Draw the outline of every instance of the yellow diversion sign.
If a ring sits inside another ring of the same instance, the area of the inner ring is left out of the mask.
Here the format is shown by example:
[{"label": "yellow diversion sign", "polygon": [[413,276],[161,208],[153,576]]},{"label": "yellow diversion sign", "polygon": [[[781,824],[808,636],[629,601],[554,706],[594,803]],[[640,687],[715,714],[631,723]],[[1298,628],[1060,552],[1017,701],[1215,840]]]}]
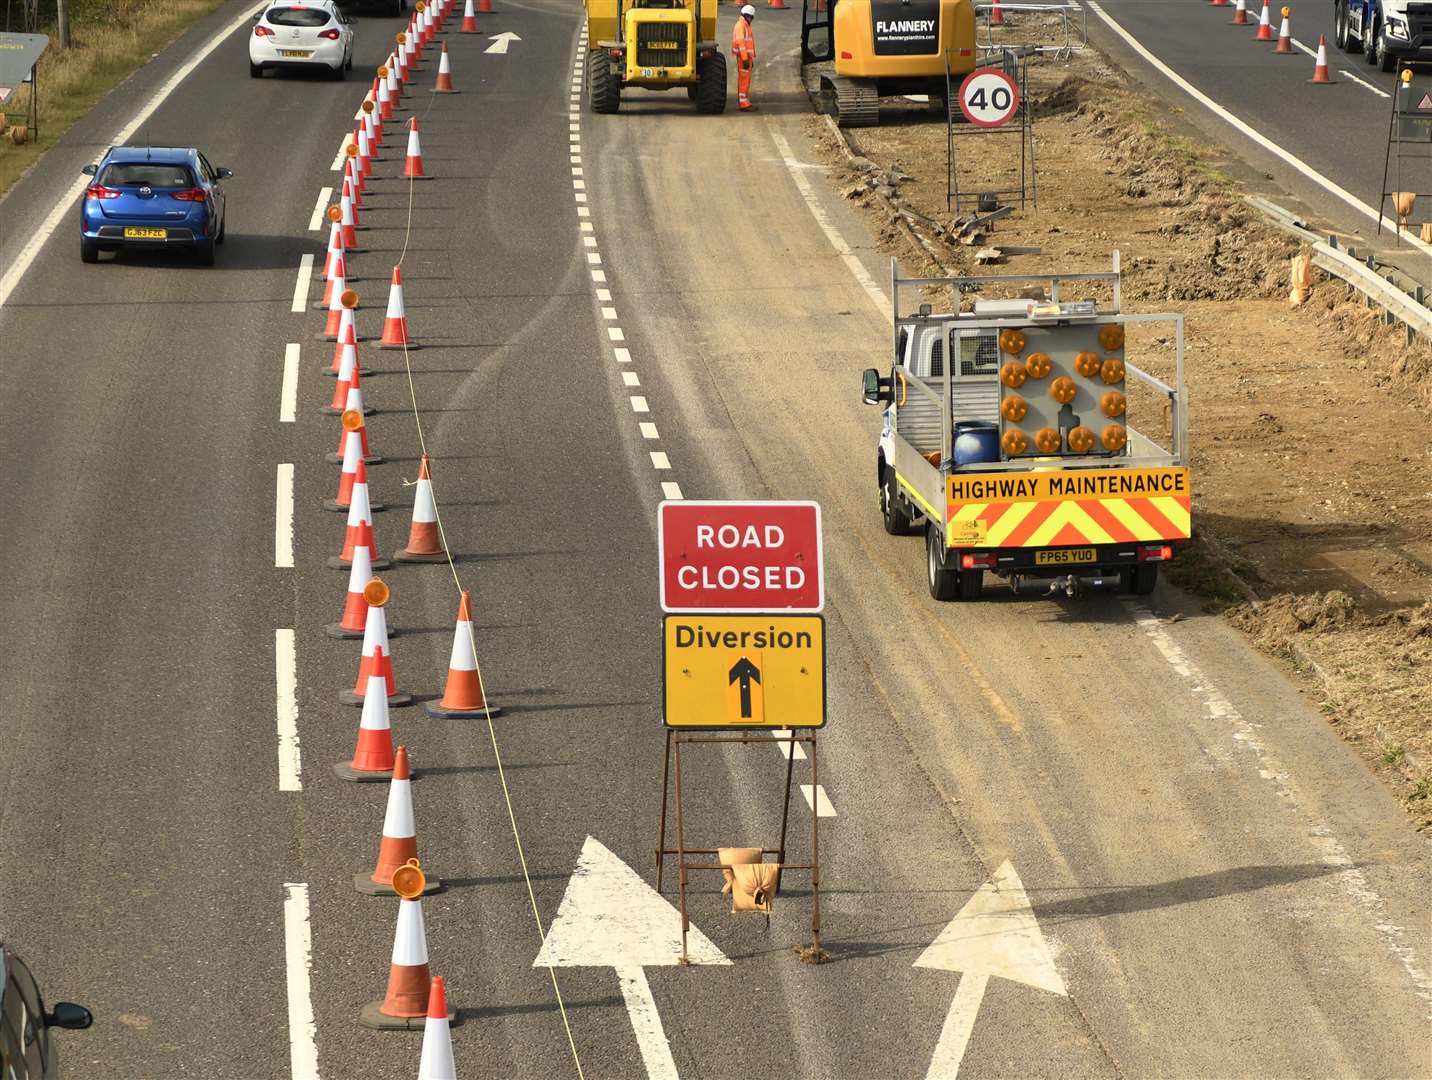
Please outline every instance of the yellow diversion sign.
[{"label": "yellow diversion sign", "polygon": [[1057,470],[1012,475],[951,475],[948,480],[948,542],[951,547],[1034,547],[1141,542],[1186,539],[1191,536],[1189,474],[1186,468]]},{"label": "yellow diversion sign", "polygon": [[824,621],[820,615],[669,615],[664,618],[664,723],[671,728],[721,728],[788,729],[823,727],[825,720],[825,670]]}]

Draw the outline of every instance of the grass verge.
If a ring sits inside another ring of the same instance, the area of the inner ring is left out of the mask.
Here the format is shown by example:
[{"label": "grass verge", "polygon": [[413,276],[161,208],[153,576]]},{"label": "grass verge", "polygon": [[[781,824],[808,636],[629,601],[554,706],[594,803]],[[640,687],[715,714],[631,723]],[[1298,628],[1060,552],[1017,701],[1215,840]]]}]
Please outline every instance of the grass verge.
[{"label": "grass verge", "polygon": [[[42,26],[39,31],[52,35],[51,44],[39,62],[39,137],[17,146],[7,133],[0,141],[0,196],[4,193],[102,97],[167,46],[196,20],[219,7],[223,0],[111,0],[105,3],[77,4],[72,19],[72,48],[59,50],[52,26]],[[9,125],[23,123],[29,111],[31,87],[20,87],[3,108]]]}]

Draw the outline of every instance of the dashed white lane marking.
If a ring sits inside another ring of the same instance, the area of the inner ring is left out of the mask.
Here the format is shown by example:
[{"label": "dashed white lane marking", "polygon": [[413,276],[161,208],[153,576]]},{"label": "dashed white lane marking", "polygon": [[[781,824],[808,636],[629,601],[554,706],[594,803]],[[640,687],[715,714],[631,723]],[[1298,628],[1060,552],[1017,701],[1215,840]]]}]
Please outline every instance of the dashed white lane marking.
[{"label": "dashed white lane marking", "polygon": [[630,370],[621,372],[624,385],[628,387],[635,387],[640,386],[640,380],[636,372]]},{"label": "dashed white lane marking", "polygon": [[334,159],[330,167],[330,171],[341,171],[346,153],[347,147],[353,139],[352,133],[348,133],[344,137],[339,146]]},{"label": "dashed white lane marking", "polygon": [[334,189],[330,187],[322,187],[320,191],[316,204],[308,225],[308,231],[315,231],[319,230],[324,219],[324,215]]},{"label": "dashed white lane marking", "polygon": [[1171,667],[1187,682],[1192,693],[1201,701],[1206,719],[1227,724],[1234,742],[1251,753],[1260,777],[1272,784],[1279,795],[1306,816],[1310,844],[1319,851],[1322,863],[1336,869],[1335,880],[1349,898],[1360,907],[1391,953],[1402,965],[1422,999],[1432,1006],[1432,979],[1422,967],[1414,949],[1406,944],[1405,930],[1390,920],[1384,901],[1329,827],[1307,815],[1302,798],[1292,785],[1288,771],[1261,741],[1257,729],[1212,683],[1175,640],[1161,620],[1146,607],[1125,600],[1125,606]]},{"label": "dashed white lane marking", "polygon": [[616,310],[612,307],[607,307],[603,306],[601,310],[603,319],[607,321],[615,321],[618,317]]},{"label": "dashed white lane marking", "polygon": [[[1149,64],[1191,97],[1265,150],[1279,158],[1308,179],[1373,221],[1395,228],[1395,223],[1288,151],[1259,132],[1191,84],[1155,55],[1111,17],[1095,0],[1088,0],[1087,6]],[[1432,246],[1409,233],[1403,233],[1407,243],[1432,256]]]},{"label": "dashed white lane marking", "polygon": [[293,533],[293,513],[294,467],[293,463],[278,463],[276,471],[275,529],[275,567],[280,568],[292,568],[294,564]]},{"label": "dashed white lane marking", "polygon": [[304,253],[301,257],[291,305],[291,312],[300,313],[305,312],[314,265],[314,253]]},{"label": "dashed white lane marking", "polygon": [[599,269],[595,269],[591,271],[592,280],[595,282],[606,282],[606,276],[604,271]]},{"label": "dashed white lane marking", "polygon": [[615,358],[618,363],[630,363],[632,359],[630,351],[624,347],[618,347],[613,350]]},{"label": "dashed white lane marking", "polygon": [[801,790],[809,806],[813,808],[817,817],[825,818],[838,816],[822,785],[816,785],[813,790],[811,785],[801,784]]},{"label": "dashed white lane marking", "polygon": [[827,239],[879,311],[885,316],[890,317],[890,305],[883,292],[831,222],[824,208],[817,199],[813,188],[803,172],[801,163],[796,160],[787,141],[779,131],[771,127],[770,133],[793,181],[806,204]]},{"label": "dashed white lane marking", "polygon": [[657,451],[650,452],[650,457],[653,468],[660,471],[670,470],[671,466],[668,456],[665,452]]},{"label": "dashed white lane marking", "polygon": [[291,423],[296,422],[296,399],[301,346],[297,343],[288,343],[285,348],[285,354],[281,390],[280,422]]},{"label": "dashed white lane marking", "polygon": [[645,414],[650,412],[647,400],[644,396],[636,395],[632,395],[629,400],[633,411],[639,414]]},{"label": "dashed white lane marking", "polygon": [[639,422],[640,431],[644,439],[651,440],[658,440],[660,436],[657,428],[654,423],[646,422]]},{"label": "dashed white lane marking", "polygon": [[610,303],[612,299],[612,295],[609,289],[603,288],[598,288],[595,290],[598,301],[604,303]]},{"label": "dashed white lane marking", "polygon": [[624,340],[624,332],[622,328],[613,326],[608,328],[608,336],[611,341],[620,341]]},{"label": "dashed white lane marking", "polygon": [[[807,756],[801,744],[793,742],[781,742],[777,744],[783,756],[790,758],[793,754],[795,760],[805,760]],[[777,730],[772,733],[776,739],[790,739],[793,734],[791,730]]]},{"label": "dashed white lane marking", "polygon": [[585,218],[590,216],[590,207],[580,206],[576,208],[579,218]]},{"label": "dashed white lane marking", "polygon": [[294,1080],[319,1080],[316,1044],[316,1026],[311,999],[310,974],[312,949],[308,889],[307,883],[285,883],[284,917],[291,1075]]},{"label": "dashed white lane marking", "polygon": [[[90,184],[92,179],[82,175],[72,182],[58,197],[49,213],[35,230],[0,277],[0,307],[4,306],[40,251],[61,223],[69,219],[75,202]],[[129,121],[109,138],[108,145],[123,145],[130,139],[188,76],[234,32],[252,23],[251,9],[247,5],[238,16],[220,28],[182,65],[164,82]]]},{"label": "dashed white lane marking", "polygon": [[661,484],[664,498],[673,501],[679,501],[684,499],[682,491],[678,483],[671,481],[665,481]]},{"label": "dashed white lane marking", "polygon": [[582,236],[584,247],[594,248],[598,246],[596,238],[593,236]]},{"label": "dashed white lane marking", "polygon": [[278,744],[279,791],[302,791],[300,746],[297,725],[298,718],[295,629],[276,629],[274,646],[276,690],[276,721]]}]

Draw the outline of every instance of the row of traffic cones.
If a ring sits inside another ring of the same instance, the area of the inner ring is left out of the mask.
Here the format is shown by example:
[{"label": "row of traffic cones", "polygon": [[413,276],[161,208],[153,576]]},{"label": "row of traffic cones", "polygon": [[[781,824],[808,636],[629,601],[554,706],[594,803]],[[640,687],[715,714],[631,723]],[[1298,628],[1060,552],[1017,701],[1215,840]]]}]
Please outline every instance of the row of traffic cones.
[{"label": "row of traffic cones", "polygon": [[[1255,41],[1275,41],[1274,54],[1295,55],[1291,33],[1291,7],[1285,6],[1280,9],[1281,21],[1276,40],[1273,33],[1269,0],[1263,0],[1260,17],[1256,25]],[[1325,35],[1320,34],[1315,60],[1314,76],[1309,81],[1314,84],[1333,84],[1329,71]],[[1232,20],[1233,25],[1253,25],[1248,13],[1246,0],[1237,0]],[[1210,0],[1211,6],[1229,6],[1231,0]]]},{"label": "row of traffic cones", "polygon": [[[429,0],[419,4],[384,65],[377,72],[345,149],[339,200],[329,209],[329,244],[323,275],[324,339],[335,344],[326,373],[335,378],[333,393],[323,411],[340,419],[339,442],[328,458],[340,464],[338,489],[325,507],[346,514],[342,546],[328,565],[348,571],[342,615],[324,631],[336,639],[361,641],[355,682],[336,693],[340,703],[361,708],[353,757],[334,766],[336,775],[353,782],[388,782],[388,794],[374,869],[354,875],[354,889],[367,895],[395,896],[400,900],[385,996],[361,1009],[359,1023],[376,1029],[424,1030],[418,1080],[451,1080],[456,1076],[449,1029],[453,1019],[443,978],[432,974],[420,898],[441,889],[441,882],[421,868],[411,782],[416,773],[406,747],[395,743],[389,709],[413,704],[412,694],[400,688],[395,673],[387,608],[392,594],[388,585],[373,574],[398,562],[446,562],[448,557],[437,519],[430,457],[421,455],[407,544],[387,557],[380,553],[374,533],[374,514],[384,508],[369,492],[368,468],[383,461],[369,434],[366,418],[376,412],[364,399],[359,316],[362,306],[348,256],[362,252],[364,197],[384,140],[384,125],[392,122],[422,51],[444,28],[457,0]],[[481,718],[499,713],[486,700],[477,664],[469,593],[460,594],[448,674],[441,696],[425,708],[434,717]],[[401,268],[393,267],[378,348],[415,350],[405,311]],[[409,117],[401,179],[425,180],[417,117]],[[456,93],[446,41],[442,43],[433,93]],[[466,0],[462,31],[477,32],[473,0]],[[478,11],[491,12],[491,0],[479,0]]]}]

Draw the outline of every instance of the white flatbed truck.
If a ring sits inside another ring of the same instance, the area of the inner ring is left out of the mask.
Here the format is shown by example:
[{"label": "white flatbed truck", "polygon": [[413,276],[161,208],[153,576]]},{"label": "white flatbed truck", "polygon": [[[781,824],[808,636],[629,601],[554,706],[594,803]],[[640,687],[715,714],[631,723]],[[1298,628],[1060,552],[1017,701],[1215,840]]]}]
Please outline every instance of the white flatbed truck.
[{"label": "white flatbed truck", "polygon": [[[888,534],[925,533],[929,592],[936,600],[973,600],[981,595],[986,571],[1008,580],[1017,592],[1026,579],[1043,579],[1052,593],[1111,587],[1146,595],[1157,584],[1158,570],[1191,536],[1182,314],[1124,314],[1121,306],[1118,252],[1108,273],[901,279],[892,259],[893,357],[888,376],[873,368],[863,372],[862,400],[885,408],[876,459],[880,509]],[[1132,365],[1124,356],[1127,326],[1168,323],[1175,353],[1171,385]],[[950,289],[950,311],[936,314],[927,302],[903,314],[912,290]],[[1129,425],[1130,393],[1147,406],[1167,445]],[[1070,290],[1081,286],[1105,295],[1105,300],[1068,300]],[[1040,299],[965,299],[982,290]]]}]

